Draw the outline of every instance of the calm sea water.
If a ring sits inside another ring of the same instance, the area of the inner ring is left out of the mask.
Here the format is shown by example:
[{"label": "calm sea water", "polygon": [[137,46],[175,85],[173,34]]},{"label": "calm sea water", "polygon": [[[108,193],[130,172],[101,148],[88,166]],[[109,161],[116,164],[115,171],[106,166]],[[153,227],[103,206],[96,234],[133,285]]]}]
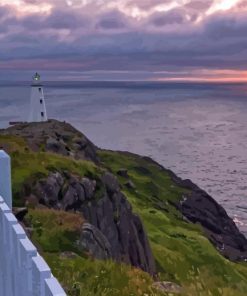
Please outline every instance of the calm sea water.
[{"label": "calm sea water", "polygon": [[[243,232],[247,235],[247,89],[247,84],[202,84],[132,83],[125,82],[105,83],[95,82],[73,83],[51,83],[46,83],[45,91],[48,113],[49,117],[68,121],[84,133],[96,144],[100,147],[128,151],[150,156],[182,177],[191,179],[201,187],[210,193],[218,202],[222,204]],[[9,121],[26,120],[28,116],[30,90],[28,83],[16,85],[0,83],[0,127],[6,127]]]}]

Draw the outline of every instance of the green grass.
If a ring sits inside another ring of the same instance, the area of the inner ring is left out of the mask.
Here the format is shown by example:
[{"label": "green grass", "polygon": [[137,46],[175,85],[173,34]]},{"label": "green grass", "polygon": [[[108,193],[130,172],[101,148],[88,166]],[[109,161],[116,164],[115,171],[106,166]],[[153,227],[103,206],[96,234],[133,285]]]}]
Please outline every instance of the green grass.
[{"label": "green grass", "polygon": [[14,205],[16,206],[23,201],[22,200],[20,195],[22,192],[23,184],[32,184],[34,181],[47,176],[52,172],[57,171],[62,172],[67,171],[73,174],[80,176],[93,176],[94,178],[98,178],[102,171],[91,162],[87,161],[75,161],[68,157],[64,157],[56,154],[40,152],[36,153],[30,152],[26,153],[18,152],[11,153],[12,165],[12,175],[13,189]]},{"label": "green grass", "polygon": [[104,166],[116,174],[119,169],[126,168],[129,176],[136,188],[134,189],[127,189],[125,185],[126,179],[122,177],[118,177],[124,192],[133,206],[133,210],[140,215],[147,231],[148,235],[158,268],[161,279],[174,281],[183,286],[185,291],[185,295],[193,295],[198,296],[211,295],[216,296],[221,295],[228,296],[234,296],[247,295],[247,264],[236,264],[229,261],[220,255],[214,247],[203,234],[202,228],[198,225],[188,223],[182,219],[181,214],[173,207],[172,203],[180,199],[183,193],[188,191],[176,185],[172,180],[169,173],[154,163],[144,158],[128,153],[124,153],[108,151],[100,151],[99,154]]},{"label": "green grass", "polygon": [[15,136],[4,136],[0,135],[0,145],[4,147],[11,156],[12,168],[13,206],[24,206],[23,191],[25,184],[32,185],[35,181],[48,176],[51,172],[56,171],[62,172],[67,171],[75,175],[82,176],[92,177],[98,180],[103,171],[93,163],[89,161],[81,160],[76,161],[71,158],[52,153],[38,152],[31,152],[23,139]]},{"label": "green grass", "polygon": [[59,258],[59,256],[51,254],[44,254],[45,259],[51,267],[55,276],[60,279],[69,295],[77,295],[75,292],[73,294],[73,285],[77,284],[80,292],[78,295],[85,296],[138,296],[136,295],[154,296],[169,295],[165,293],[161,294],[152,287],[152,280],[149,275],[139,270],[135,269],[123,264],[118,264],[112,261],[102,261],[82,258],[78,256],[72,259],[64,258]]},{"label": "green grass", "polygon": [[[152,286],[153,280],[148,274],[124,264],[119,264],[112,261],[106,261],[94,260],[88,255],[82,252],[78,246],[77,241],[80,236],[80,229],[84,222],[80,214],[71,213],[46,209],[31,209],[26,217],[26,221],[33,229],[32,236],[32,240],[51,268],[53,273],[63,285],[68,295],[75,296],[89,296],[93,295],[104,296],[122,295],[120,296],[141,295],[149,296],[160,295]],[[66,256],[64,252],[71,252]]]},{"label": "green grass", "polygon": [[35,243],[38,248],[43,252],[54,253],[69,252],[73,252],[81,256],[83,256],[82,252],[76,243],[80,236],[80,232],[84,221],[81,215],[62,211],[58,211],[50,209],[29,209],[28,215],[25,219],[27,224],[33,228],[32,239]]},{"label": "green grass", "polygon": [[[0,136],[0,144],[10,153],[12,161],[12,175],[14,199],[14,206],[23,206],[23,188],[41,178],[47,176],[53,171],[66,171],[79,176],[86,176],[98,180],[106,168],[116,174],[120,168],[127,168],[130,180],[135,184],[135,189],[128,189],[125,185],[128,179],[118,176],[123,191],[132,205],[134,212],[140,215],[147,231],[156,262],[160,280],[166,280],[176,282],[183,287],[185,296],[247,296],[247,263],[238,264],[230,262],[220,255],[204,235],[201,227],[184,221],[182,216],[173,206],[188,190],[175,185],[168,172],[149,160],[132,154],[108,151],[98,151],[102,163],[101,168],[88,161],[76,161],[71,158],[50,153],[38,152],[30,152],[24,140],[13,136]],[[32,239],[51,267],[54,274],[65,287],[69,295],[73,296],[78,295],[88,296],[143,295],[148,296],[161,294],[151,288],[153,280],[148,274],[123,264],[94,260],[80,250],[76,242],[79,238],[81,225],[83,221],[79,215],[75,214],[46,210],[30,209],[27,219],[34,229]],[[75,258],[69,258],[60,255],[64,252],[75,252]],[[102,191],[100,187],[94,198],[100,198]]]}]

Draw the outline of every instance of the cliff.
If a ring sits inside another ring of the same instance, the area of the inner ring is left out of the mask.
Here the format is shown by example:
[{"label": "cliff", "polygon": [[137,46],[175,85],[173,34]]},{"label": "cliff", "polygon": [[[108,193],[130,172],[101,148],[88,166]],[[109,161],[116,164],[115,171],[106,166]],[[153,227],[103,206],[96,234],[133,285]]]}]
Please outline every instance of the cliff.
[{"label": "cliff", "polygon": [[[74,267],[70,274],[74,276],[76,270],[81,273],[86,268],[96,268],[104,261],[127,265],[121,268],[122,279],[129,274],[125,279],[130,290],[118,287],[120,294],[111,294],[119,283],[112,273],[115,268],[115,263],[107,263],[111,276],[106,284],[102,284],[103,279],[99,277],[101,286],[112,286],[113,290],[105,295],[129,295],[135,291],[134,295],[138,295],[138,289],[143,293],[153,290],[152,279],[137,273],[134,278],[145,277],[145,284],[135,283],[133,288],[130,284],[133,274],[125,269],[130,265],[147,272],[160,282],[168,281],[175,282],[183,287],[183,295],[220,295],[247,295],[247,267],[245,262],[247,258],[247,241],[221,206],[210,196],[189,180],[183,180],[151,159],[126,152],[105,151],[98,148],[81,133],[68,124],[52,120],[45,123],[36,123],[19,125],[0,131],[0,145],[11,154],[13,163],[13,180],[14,202],[17,207],[29,207],[29,214],[21,216],[33,240],[39,247],[48,261],[54,268],[56,276],[65,283],[67,279],[61,277],[64,265],[83,260],[84,266]],[[83,221],[65,229],[65,222],[62,214],[57,219],[57,213],[67,213],[66,215],[78,215],[67,219]],[[91,278],[88,274],[83,281],[79,276],[76,280],[84,285],[84,291],[90,286]],[[90,262],[92,258],[96,259],[92,266]],[[53,254],[57,255],[55,264]],[[55,230],[50,230],[52,224]],[[53,246],[49,241],[53,241]],[[93,295],[98,295],[96,291]]]},{"label": "cliff", "polygon": [[[132,213],[132,209],[130,204],[120,189],[120,186],[116,177],[102,168],[99,171],[97,175],[89,174],[82,177],[74,174],[66,170],[58,170],[55,164],[48,175],[41,175],[30,182],[24,184],[21,195],[26,205],[30,203],[36,206],[41,205],[58,210],[80,212],[88,223],[86,227],[84,226],[80,235],[80,245],[93,256],[98,259],[112,259],[138,267],[153,275],[155,274],[155,266],[154,259],[149,244],[145,230],[139,217]],[[29,149],[35,152],[41,150],[45,152],[52,152],[64,156],[69,156],[75,159],[89,160],[99,165],[99,159],[97,155],[97,148],[83,135],[68,124],[55,121],[50,121],[41,124],[37,123],[20,125],[0,132],[5,135],[12,135],[20,137],[26,141]],[[5,146],[5,149],[10,149]]]}]

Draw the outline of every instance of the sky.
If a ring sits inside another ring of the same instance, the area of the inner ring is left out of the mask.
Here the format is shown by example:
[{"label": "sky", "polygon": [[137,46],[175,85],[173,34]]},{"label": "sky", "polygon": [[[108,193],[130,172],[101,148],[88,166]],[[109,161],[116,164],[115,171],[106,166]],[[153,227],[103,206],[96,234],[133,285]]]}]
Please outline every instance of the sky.
[{"label": "sky", "polygon": [[0,0],[0,80],[27,80],[34,71],[40,71],[46,80],[119,80],[192,81],[247,81],[247,0],[70,0]]}]

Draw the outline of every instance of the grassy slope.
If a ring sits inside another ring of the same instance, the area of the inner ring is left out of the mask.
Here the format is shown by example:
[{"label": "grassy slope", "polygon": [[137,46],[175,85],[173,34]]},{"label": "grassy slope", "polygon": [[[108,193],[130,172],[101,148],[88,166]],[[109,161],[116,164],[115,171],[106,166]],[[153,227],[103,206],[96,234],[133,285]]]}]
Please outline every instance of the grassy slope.
[{"label": "grassy slope", "polygon": [[131,203],[135,212],[141,216],[148,234],[160,274],[160,277],[166,280],[176,281],[184,287],[186,295],[230,295],[234,296],[241,295],[247,295],[247,264],[235,264],[230,262],[221,256],[204,236],[200,226],[191,224],[185,222],[180,215],[167,201],[172,200],[177,200],[182,194],[183,190],[175,185],[168,174],[157,165],[142,158],[128,153],[120,153],[116,152],[102,151],[100,156],[105,166],[115,173],[122,168],[128,169],[128,173],[137,189],[129,189],[125,186],[126,178],[118,177],[123,186],[125,195],[127,196]]},{"label": "grassy slope", "polygon": [[24,140],[19,138],[15,136],[4,136],[0,135],[0,146],[3,146],[11,156],[12,166],[12,176],[13,188],[14,206],[23,206],[23,202],[21,198],[23,186],[24,183],[31,183],[35,179],[42,177],[48,176],[49,173],[53,171],[67,171],[76,175],[85,176],[93,176],[96,180],[100,176],[103,170],[95,165],[91,162],[87,161],[75,161],[70,158],[61,156],[56,154],[42,152],[36,153],[30,151],[27,146]]},{"label": "grassy slope", "polygon": [[[75,296],[113,296],[117,295],[126,296],[144,295],[148,296],[161,295],[156,290],[151,287],[153,282],[152,278],[147,274],[139,270],[123,264],[117,264],[111,261],[106,262],[104,261],[94,260],[80,250],[75,242],[79,239],[79,227],[83,222],[80,215],[43,209],[30,209],[26,220],[34,230],[32,234],[32,240],[51,268],[53,273],[59,280],[65,288],[68,295]],[[86,161],[74,161],[70,158],[44,152],[34,153],[29,150],[25,142],[20,138],[13,136],[4,136],[0,135],[0,145],[11,155],[12,165],[12,182],[14,201],[14,206],[23,206],[23,201],[21,197],[24,184],[32,182],[35,179],[46,176],[55,169],[60,171],[65,170],[77,175],[91,177],[97,180],[103,171],[103,169],[95,166],[93,163]],[[75,257],[65,256],[60,255],[64,252],[73,252]]]},{"label": "grassy slope", "polygon": [[[123,190],[131,203],[135,212],[141,216],[148,234],[158,267],[160,278],[164,280],[169,280],[179,283],[184,287],[185,295],[193,296],[206,295],[243,296],[247,295],[247,265],[230,263],[219,254],[203,235],[200,226],[186,223],[175,209],[169,204],[169,200],[176,200],[182,195],[184,190],[176,186],[171,180],[168,174],[161,170],[160,167],[144,159],[130,154],[106,151],[101,151],[99,154],[105,167],[116,173],[121,168],[127,168],[131,179],[135,183],[136,189],[128,189],[124,184],[127,180],[119,176],[119,181],[123,186]],[[112,262],[103,262],[91,259],[80,251],[75,244],[76,239],[79,234],[75,227],[80,223],[80,218],[76,219],[72,214],[68,214],[65,224],[61,224],[59,214],[54,211],[44,210],[30,210],[29,219],[35,229],[32,239],[52,268],[53,272],[69,291],[68,295],[147,295],[160,295],[150,288],[152,281],[149,275],[125,265],[120,266]],[[101,174],[102,169],[87,161],[76,162],[68,158],[48,153],[33,153],[28,150],[24,141],[16,137],[0,136],[0,146],[4,146],[11,155],[12,159],[13,188],[16,205],[22,205],[20,194],[24,183],[47,174],[55,169],[69,171],[75,174],[92,176],[96,178]],[[65,251],[72,251],[77,254],[75,258],[60,257],[60,253]],[[76,289],[72,290],[72,285],[78,281],[83,292],[77,294]]]},{"label": "grassy slope", "polygon": [[79,238],[80,233],[80,229],[84,221],[79,214],[68,213],[61,211],[42,209],[30,209],[26,221],[31,225],[34,230],[32,236],[32,240],[51,268],[53,273],[63,285],[69,295],[74,296],[109,296],[122,295],[120,296],[143,295],[149,296],[154,295],[160,295],[151,288],[152,280],[149,275],[139,270],[135,269],[123,264],[117,264],[111,261],[106,262],[92,259],[89,255],[82,252],[76,242]]}]

